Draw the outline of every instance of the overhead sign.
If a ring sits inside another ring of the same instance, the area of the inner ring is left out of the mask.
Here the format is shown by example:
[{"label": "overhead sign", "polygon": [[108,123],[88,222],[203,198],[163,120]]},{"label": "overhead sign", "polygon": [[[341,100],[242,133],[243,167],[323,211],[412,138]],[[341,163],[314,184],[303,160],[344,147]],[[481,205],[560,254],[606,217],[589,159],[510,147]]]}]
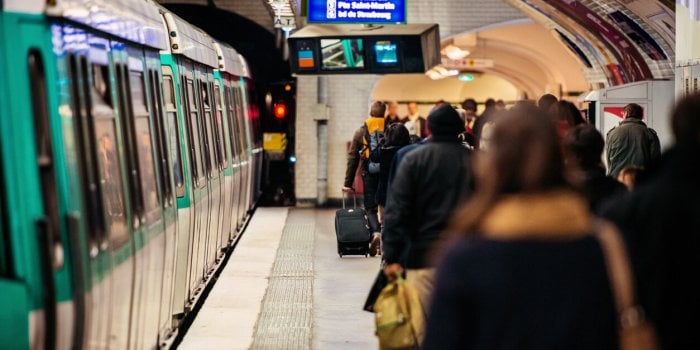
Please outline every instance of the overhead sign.
[{"label": "overhead sign", "polygon": [[292,29],[296,28],[295,17],[293,16],[279,16],[275,18],[274,25],[275,28],[290,29]]},{"label": "overhead sign", "polygon": [[452,69],[457,69],[480,68],[490,68],[494,66],[494,63],[492,59],[476,58],[450,59],[448,58],[442,58],[442,64],[445,68]]},{"label": "overhead sign", "polygon": [[351,23],[366,24],[370,23],[393,24],[401,24],[406,23],[406,0],[308,0],[308,12],[307,17],[309,23]]}]

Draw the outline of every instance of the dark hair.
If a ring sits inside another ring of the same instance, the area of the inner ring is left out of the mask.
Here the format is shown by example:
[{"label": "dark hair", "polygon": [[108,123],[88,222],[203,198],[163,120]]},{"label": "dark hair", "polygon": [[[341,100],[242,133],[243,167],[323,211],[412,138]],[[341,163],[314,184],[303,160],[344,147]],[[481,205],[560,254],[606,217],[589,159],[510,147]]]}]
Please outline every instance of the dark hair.
[{"label": "dark hair", "polygon": [[642,119],[643,115],[643,108],[639,105],[634,103],[630,103],[624,107],[624,111],[626,114],[625,118],[635,118]]},{"label": "dark hair", "polygon": [[537,103],[538,107],[542,109],[544,111],[548,111],[552,104],[553,104],[558,101],[557,97],[551,94],[543,94],[539,99]]},{"label": "dark hair", "polygon": [[579,167],[585,170],[601,166],[601,157],[604,147],[604,140],[602,135],[593,125],[587,124],[583,124],[571,129],[565,136],[563,140],[563,147],[568,154],[575,159]]},{"label": "dark hair", "polygon": [[474,111],[478,110],[477,109],[477,103],[474,99],[470,98],[468,98],[464,100],[461,105],[463,109],[469,111],[469,110]]},{"label": "dark hair", "polygon": [[548,111],[551,116],[554,120],[563,120],[567,121],[569,125],[574,126],[586,123],[577,107],[572,103],[565,100],[561,100],[556,102],[551,105]]},{"label": "dark hair", "polygon": [[672,128],[677,144],[683,145],[700,146],[700,117],[697,112],[700,111],[700,94],[695,93],[687,96],[681,99],[676,105],[672,113]]},{"label": "dark hair", "polygon": [[488,98],[485,102],[485,109],[494,108],[496,104],[496,101],[492,98]]},{"label": "dark hair", "polygon": [[399,123],[396,123],[389,126],[388,127],[385,134],[385,146],[397,146],[401,147],[410,144],[410,136],[408,130],[404,125]]},{"label": "dark hair", "polygon": [[373,101],[370,108],[370,113],[369,113],[371,117],[384,118],[386,110],[386,105],[381,101]]},{"label": "dark hair", "polygon": [[476,190],[469,201],[458,211],[451,221],[450,232],[469,234],[478,229],[482,218],[495,204],[501,196],[514,193],[547,191],[551,189],[570,186],[565,178],[564,168],[557,133],[553,123],[534,106],[523,107],[506,111],[494,124],[488,152],[476,153],[473,161]]}]

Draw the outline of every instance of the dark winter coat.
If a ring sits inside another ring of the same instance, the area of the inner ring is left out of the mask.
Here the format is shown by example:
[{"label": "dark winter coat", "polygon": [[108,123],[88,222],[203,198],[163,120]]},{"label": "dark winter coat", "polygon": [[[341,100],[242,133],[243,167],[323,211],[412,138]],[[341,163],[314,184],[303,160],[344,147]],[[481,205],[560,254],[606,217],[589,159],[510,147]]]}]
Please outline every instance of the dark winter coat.
[{"label": "dark winter coat", "polygon": [[459,241],[451,247],[437,270],[435,287],[429,314],[423,349],[504,349],[532,350],[551,349],[616,349],[616,316],[604,259],[599,243],[591,234],[591,223],[586,202],[576,194],[563,192],[544,196],[518,195],[498,203],[486,216],[481,227],[483,233]]},{"label": "dark winter coat", "polygon": [[700,147],[676,147],[664,154],[657,170],[646,184],[627,196],[609,204],[602,214],[618,225],[626,236],[630,245],[637,283],[639,300],[650,319],[654,322],[663,349],[686,349],[697,348],[697,326],[700,313],[700,285],[696,281],[700,271]]},{"label": "dark winter coat", "polygon": [[596,213],[605,202],[619,196],[621,196],[627,193],[627,188],[620,182],[610,177],[605,175],[605,170],[601,167],[596,167],[582,172],[583,178],[583,186],[582,190],[584,195],[590,204],[590,209]]},{"label": "dark winter coat", "polygon": [[621,170],[630,165],[636,165],[644,167],[649,167],[653,162],[657,161],[660,155],[660,144],[659,139],[655,131],[647,127],[643,121],[637,118],[626,118],[616,127],[612,129],[607,133],[606,142],[606,150],[608,170],[608,174],[616,178]]},{"label": "dark winter coat", "polygon": [[383,219],[384,229],[382,240],[384,258],[387,263],[402,262],[402,256],[406,256],[405,267],[413,269],[431,266],[425,257],[440,236],[453,210],[471,191],[470,184],[471,174],[469,162],[471,153],[454,137],[448,141],[440,141],[434,138],[409,153],[401,160],[390,188]]},{"label": "dark winter coat", "polygon": [[378,188],[376,196],[376,200],[379,205],[385,206],[388,189],[388,185],[389,175],[394,157],[396,154],[402,147],[396,146],[390,146],[388,147],[382,147],[381,151],[379,154],[379,161],[380,165],[379,180]]}]

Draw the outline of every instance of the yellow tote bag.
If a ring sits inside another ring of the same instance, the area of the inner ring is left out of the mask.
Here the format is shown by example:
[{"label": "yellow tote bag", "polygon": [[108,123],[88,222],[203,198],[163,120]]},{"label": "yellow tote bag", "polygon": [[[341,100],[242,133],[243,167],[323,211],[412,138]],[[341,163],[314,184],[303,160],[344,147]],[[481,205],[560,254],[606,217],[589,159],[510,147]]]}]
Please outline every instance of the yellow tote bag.
[{"label": "yellow tote bag", "polygon": [[379,347],[381,350],[408,349],[418,348],[423,340],[425,319],[423,313],[418,294],[415,288],[406,282],[403,278],[399,277],[396,281],[388,284],[380,293],[374,306],[376,330],[376,334],[379,340]]}]

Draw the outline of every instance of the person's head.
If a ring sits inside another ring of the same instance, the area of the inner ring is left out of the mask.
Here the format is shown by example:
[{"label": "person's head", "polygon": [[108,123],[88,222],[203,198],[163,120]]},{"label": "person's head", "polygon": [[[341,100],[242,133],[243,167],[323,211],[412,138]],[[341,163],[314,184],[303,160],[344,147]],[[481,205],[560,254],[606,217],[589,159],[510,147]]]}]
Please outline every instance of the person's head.
[{"label": "person's head", "polygon": [[676,141],[677,145],[696,147],[700,146],[700,116],[697,111],[700,111],[700,94],[693,94],[685,97],[677,103],[672,113],[672,128]]},{"label": "person's head", "polygon": [[398,113],[398,103],[395,101],[391,101],[387,103],[387,112],[389,116],[396,116]]},{"label": "person's head", "polygon": [[401,147],[410,144],[410,136],[408,130],[404,125],[399,123],[396,123],[391,125],[387,128],[385,138],[386,142],[385,146],[396,146]]},{"label": "person's head", "polygon": [[633,103],[629,103],[631,104],[626,105],[623,110],[623,116],[625,119],[630,118],[642,119],[643,115],[643,109],[640,105]]},{"label": "person's head", "polygon": [[497,111],[498,110],[502,110],[506,109],[506,105],[504,101],[502,99],[498,99],[500,100],[497,100],[495,106]]},{"label": "person's head", "polygon": [[430,113],[427,119],[428,127],[434,140],[441,138],[446,139],[457,139],[457,136],[465,131],[465,127],[464,123],[455,109],[447,103],[434,108]]},{"label": "person's head", "polygon": [[604,147],[604,140],[602,135],[593,125],[587,124],[583,124],[571,129],[565,136],[563,140],[563,146],[568,158],[573,160],[577,166],[584,170],[595,168],[601,166],[601,157]]},{"label": "person's head", "polygon": [[622,183],[627,187],[628,191],[633,191],[637,182],[644,174],[644,168],[640,166],[636,165],[629,165],[625,167],[618,173],[617,180]]},{"label": "person's head", "polygon": [[538,107],[542,109],[544,111],[548,111],[552,104],[553,104],[559,100],[553,95],[551,94],[543,94],[545,95],[541,96],[537,103]]},{"label": "person's head", "polygon": [[412,115],[417,113],[418,111],[418,106],[416,102],[412,101],[407,104],[408,114]]},{"label": "person's head", "polygon": [[463,101],[461,105],[464,110],[466,111],[469,116],[472,116],[476,114],[477,108],[477,103],[474,99],[470,98],[468,98]]},{"label": "person's head", "polygon": [[565,178],[565,173],[557,133],[553,123],[534,106],[505,111],[494,124],[489,151],[475,154],[473,162],[476,192],[472,196],[470,200],[454,217],[451,224],[452,233],[472,232],[478,228],[482,218],[496,203],[504,195],[520,193],[537,193],[570,186]]},{"label": "person's head", "polygon": [[577,107],[572,103],[563,99],[552,104],[549,109],[549,113],[552,118],[556,121],[566,121],[569,125],[574,126],[586,123]]},{"label": "person's head", "polygon": [[490,110],[495,108],[496,106],[496,101],[492,98],[488,98],[485,102],[485,110]]},{"label": "person's head", "polygon": [[386,110],[386,105],[381,101],[373,101],[370,107],[369,115],[372,117],[379,118],[384,118]]}]

